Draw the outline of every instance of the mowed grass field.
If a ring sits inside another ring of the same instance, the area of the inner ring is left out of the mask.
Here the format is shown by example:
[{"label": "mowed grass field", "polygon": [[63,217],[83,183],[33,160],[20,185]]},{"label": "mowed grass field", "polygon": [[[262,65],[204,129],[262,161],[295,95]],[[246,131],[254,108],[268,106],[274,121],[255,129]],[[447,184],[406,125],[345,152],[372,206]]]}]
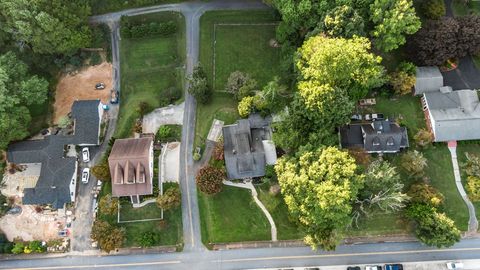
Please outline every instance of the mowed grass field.
[{"label": "mowed grass field", "polygon": [[180,13],[170,12],[162,12],[139,17],[138,20],[147,21],[156,21],[160,22],[174,20],[177,24],[178,29],[176,34],[168,37],[151,37],[135,39],[122,38],[120,47],[121,61],[121,81],[120,110],[115,137],[119,138],[130,137],[135,120],[139,117],[138,109],[140,102],[146,102],[151,110],[160,106],[162,97],[166,89],[174,87],[183,94],[185,47],[185,31],[184,18]]},{"label": "mowed grass field", "polygon": [[[209,84],[215,91],[210,104],[198,104],[197,111],[195,146],[203,146],[214,118],[223,121],[227,124],[233,124],[239,117],[237,109],[238,103],[231,94],[223,92],[225,84],[231,72],[238,70],[248,73],[258,82],[258,86],[262,87],[275,76],[280,75],[279,67],[280,55],[280,49],[269,46],[270,39],[274,38],[276,26],[278,19],[273,11],[267,10],[263,11],[208,11],[200,18],[200,65],[205,69]],[[222,24],[250,24],[248,25],[220,25]],[[213,77],[214,65],[216,75],[215,83]],[[214,61],[214,49],[216,57]]]},{"label": "mowed grass field", "polygon": [[[266,10],[264,11],[213,11],[207,12],[201,17],[200,24],[201,30],[200,37],[201,41],[200,48],[200,62],[207,73],[209,82],[215,90],[222,91],[231,72],[239,70],[250,74],[258,83],[259,87],[263,87],[268,82],[275,76],[280,75],[280,48],[273,48],[269,43],[275,36],[278,19],[273,11]],[[215,69],[215,78],[213,75]]]},{"label": "mowed grass field", "polygon": [[245,241],[271,240],[270,225],[263,213],[253,200],[250,191],[245,189],[235,187],[225,186],[221,192],[212,196],[206,195],[200,191],[198,193],[199,206],[200,210],[202,240],[207,246],[211,243],[221,243]]}]

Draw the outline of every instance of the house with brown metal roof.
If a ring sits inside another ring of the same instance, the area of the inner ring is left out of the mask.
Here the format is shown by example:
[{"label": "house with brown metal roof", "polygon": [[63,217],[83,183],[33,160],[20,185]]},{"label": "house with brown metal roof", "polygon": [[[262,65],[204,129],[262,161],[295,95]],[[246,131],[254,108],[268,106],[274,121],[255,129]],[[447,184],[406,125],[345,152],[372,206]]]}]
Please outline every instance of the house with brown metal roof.
[{"label": "house with brown metal roof", "polygon": [[108,159],[112,182],[112,196],[119,197],[127,196],[131,198],[131,202],[134,204],[140,203],[140,196],[151,195],[153,192],[153,186],[152,182],[153,176],[153,137],[144,137],[142,138],[116,139],[112,149]]}]

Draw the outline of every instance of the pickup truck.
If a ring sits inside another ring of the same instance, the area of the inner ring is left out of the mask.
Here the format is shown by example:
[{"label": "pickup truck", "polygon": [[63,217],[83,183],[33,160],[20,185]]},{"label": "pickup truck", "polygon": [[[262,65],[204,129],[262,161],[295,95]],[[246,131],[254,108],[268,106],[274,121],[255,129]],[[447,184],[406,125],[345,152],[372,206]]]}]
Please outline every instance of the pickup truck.
[{"label": "pickup truck", "polygon": [[114,89],[111,90],[111,94],[110,103],[113,104],[117,104],[119,101],[119,91]]}]

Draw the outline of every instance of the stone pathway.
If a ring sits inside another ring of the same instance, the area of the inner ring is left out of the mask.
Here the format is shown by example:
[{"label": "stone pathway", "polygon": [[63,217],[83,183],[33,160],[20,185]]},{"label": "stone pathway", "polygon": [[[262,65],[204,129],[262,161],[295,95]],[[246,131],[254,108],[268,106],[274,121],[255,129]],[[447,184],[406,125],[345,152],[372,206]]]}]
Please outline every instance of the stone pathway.
[{"label": "stone pathway", "polygon": [[277,240],[277,231],[276,226],[272,217],[266,208],[263,204],[258,198],[258,194],[255,188],[251,182],[241,183],[234,183],[230,181],[222,181],[225,185],[242,188],[249,189],[251,190],[253,198],[255,202],[260,208],[263,212],[267,218],[271,226],[271,237],[272,241],[276,242]]},{"label": "stone pathway", "polygon": [[451,155],[452,163],[454,171],[455,183],[458,190],[461,196],[468,208],[469,213],[468,234],[469,235],[475,234],[478,229],[478,221],[476,215],[475,209],[472,203],[468,197],[465,191],[461,181],[461,176],[456,152],[457,142],[455,141],[448,142],[448,147],[450,151]]}]

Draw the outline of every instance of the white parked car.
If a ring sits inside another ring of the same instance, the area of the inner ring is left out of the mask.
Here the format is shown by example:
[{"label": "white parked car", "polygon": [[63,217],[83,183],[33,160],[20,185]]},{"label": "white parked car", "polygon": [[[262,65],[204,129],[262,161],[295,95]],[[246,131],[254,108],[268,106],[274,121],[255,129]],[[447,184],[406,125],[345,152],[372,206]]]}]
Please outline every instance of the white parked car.
[{"label": "white parked car", "polygon": [[446,264],[448,269],[463,269],[464,267],[463,263],[457,262],[449,262]]},{"label": "white parked car", "polygon": [[82,158],[83,162],[89,162],[90,160],[90,156],[88,147],[84,147],[82,150]]},{"label": "white parked car", "polygon": [[382,267],[378,265],[372,265],[371,266],[367,266],[366,265],[365,270],[382,270]]},{"label": "white parked car", "polygon": [[82,183],[87,184],[89,180],[90,174],[90,168],[84,168],[82,172]]}]

